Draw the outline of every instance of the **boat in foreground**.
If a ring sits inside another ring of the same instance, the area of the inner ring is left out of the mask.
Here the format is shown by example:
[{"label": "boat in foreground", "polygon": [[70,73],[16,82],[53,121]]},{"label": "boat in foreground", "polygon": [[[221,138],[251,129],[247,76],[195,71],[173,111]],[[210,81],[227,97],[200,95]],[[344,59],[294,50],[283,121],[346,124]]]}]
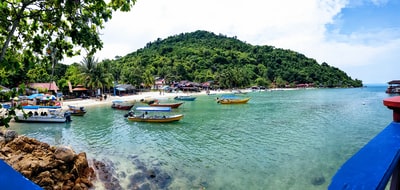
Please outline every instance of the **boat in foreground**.
[{"label": "boat in foreground", "polygon": [[[162,123],[165,123],[178,121],[182,119],[183,118],[183,114],[169,115],[167,115],[164,113],[172,111],[170,107],[137,107],[134,112],[130,112],[129,113],[127,119],[131,121],[140,122]],[[136,114],[135,112],[139,112],[142,114]],[[163,114],[159,114],[159,113],[163,113]]]},{"label": "boat in foreground", "polygon": [[79,107],[77,106],[68,105],[69,109],[69,113],[74,116],[82,116],[86,114],[86,111],[84,107],[83,106]]},{"label": "boat in foreground", "polygon": [[178,96],[174,97],[175,100],[190,101],[194,101],[196,98],[197,97],[189,96],[190,95],[186,96],[180,95],[182,96]]},{"label": "boat in foreground", "polygon": [[217,98],[217,103],[224,104],[245,104],[251,99],[249,98],[239,98],[235,96],[222,96],[221,98]]},{"label": "boat in foreground", "polygon": [[177,108],[185,102],[170,103],[161,103],[157,101],[155,102],[154,102],[148,105],[155,107],[164,107]]},{"label": "boat in foreground", "polygon": [[122,110],[130,110],[134,105],[135,104],[127,101],[119,100],[113,100],[112,103],[111,108]]},{"label": "boat in foreground", "polygon": [[391,94],[400,94],[400,80],[393,80],[387,83],[389,84],[389,85],[386,90],[386,93]]},{"label": "boat in foreground", "polygon": [[68,112],[63,111],[60,106],[23,106],[23,110],[25,114],[21,111],[16,113],[16,115],[14,119],[16,122],[22,122],[41,123],[61,123],[70,122],[72,121],[71,116]]}]

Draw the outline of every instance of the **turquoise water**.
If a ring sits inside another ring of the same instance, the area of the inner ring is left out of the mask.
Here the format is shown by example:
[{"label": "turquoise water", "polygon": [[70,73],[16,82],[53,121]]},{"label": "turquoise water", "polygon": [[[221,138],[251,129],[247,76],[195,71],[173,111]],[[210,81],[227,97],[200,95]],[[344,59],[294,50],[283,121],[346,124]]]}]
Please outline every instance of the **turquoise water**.
[{"label": "turquoise water", "polygon": [[[245,96],[252,97],[248,104],[240,105],[219,105],[214,100],[217,96],[199,96],[194,102],[187,102],[173,112],[186,115],[180,122],[166,124],[137,123],[128,121],[123,116],[127,111],[113,110],[109,106],[87,107],[88,113],[83,117],[73,117],[74,121],[69,124],[25,124],[13,123],[11,128],[22,134],[35,138],[53,145],[68,145],[78,152],[86,152],[89,158],[106,159],[113,162],[118,174],[118,178],[125,189],[129,181],[129,176],[138,171],[133,164],[132,157],[137,157],[147,166],[157,165],[172,177],[170,189],[261,189],[326,189],[338,168],[352,155],[392,121],[392,112],[382,104],[382,100],[388,97],[384,87],[371,86],[367,88],[347,89],[324,89],[260,92],[249,93]],[[311,183],[317,178],[326,180],[318,184]]]}]

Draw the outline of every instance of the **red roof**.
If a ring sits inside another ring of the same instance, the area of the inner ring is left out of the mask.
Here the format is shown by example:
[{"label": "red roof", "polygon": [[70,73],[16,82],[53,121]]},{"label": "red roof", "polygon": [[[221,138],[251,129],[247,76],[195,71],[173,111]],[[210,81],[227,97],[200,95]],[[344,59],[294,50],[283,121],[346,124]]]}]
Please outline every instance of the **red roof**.
[{"label": "red roof", "polygon": [[53,83],[32,83],[28,84],[28,87],[35,89],[46,89],[51,90],[57,92],[57,90],[59,90],[55,82],[51,82]]}]

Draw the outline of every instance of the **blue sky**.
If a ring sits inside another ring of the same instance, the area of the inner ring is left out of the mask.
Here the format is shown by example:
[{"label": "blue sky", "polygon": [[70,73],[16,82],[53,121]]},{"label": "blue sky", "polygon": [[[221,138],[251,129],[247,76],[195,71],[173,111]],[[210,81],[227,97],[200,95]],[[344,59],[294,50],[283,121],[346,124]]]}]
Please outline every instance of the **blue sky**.
[{"label": "blue sky", "polygon": [[[112,59],[116,56],[123,56],[145,46],[146,44],[159,38],[163,39],[172,35],[199,30],[204,30],[229,36],[236,36],[238,39],[254,45],[270,45],[279,48],[294,50],[316,60],[320,63],[325,62],[344,71],[353,78],[359,79],[365,83],[385,83],[394,79],[400,79],[400,73],[398,68],[400,59],[400,0],[293,0],[204,0],[200,1],[192,0],[138,0],[130,13],[114,13],[112,20],[106,23],[106,28],[101,31],[104,48],[95,55],[101,60],[106,58]],[[81,56],[65,60],[66,63],[83,60]]]}]

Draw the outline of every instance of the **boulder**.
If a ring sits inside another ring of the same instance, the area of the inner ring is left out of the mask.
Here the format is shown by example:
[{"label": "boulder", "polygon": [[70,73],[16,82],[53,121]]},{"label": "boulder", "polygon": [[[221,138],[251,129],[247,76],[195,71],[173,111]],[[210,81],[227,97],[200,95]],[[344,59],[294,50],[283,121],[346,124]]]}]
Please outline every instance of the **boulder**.
[{"label": "boulder", "polygon": [[11,132],[3,131],[0,135],[0,159],[2,159],[12,167],[26,177],[43,188],[44,189],[80,189],[85,190],[90,189],[93,185],[91,181],[94,179],[94,174],[93,169],[89,165],[85,153],[79,153],[77,156],[71,148],[63,146],[57,147],[50,146],[49,144],[41,142],[35,139],[24,136],[20,136],[15,132]]},{"label": "boulder", "polygon": [[57,147],[54,153],[55,158],[61,160],[65,162],[69,162],[73,160],[75,156],[75,152],[69,147],[64,146],[61,146]]}]

